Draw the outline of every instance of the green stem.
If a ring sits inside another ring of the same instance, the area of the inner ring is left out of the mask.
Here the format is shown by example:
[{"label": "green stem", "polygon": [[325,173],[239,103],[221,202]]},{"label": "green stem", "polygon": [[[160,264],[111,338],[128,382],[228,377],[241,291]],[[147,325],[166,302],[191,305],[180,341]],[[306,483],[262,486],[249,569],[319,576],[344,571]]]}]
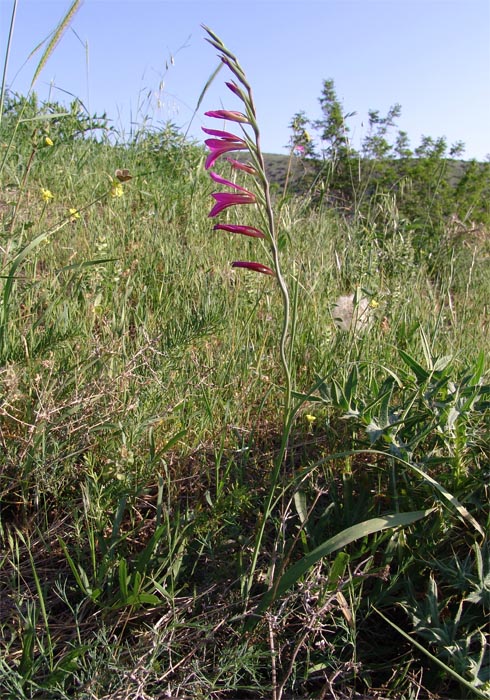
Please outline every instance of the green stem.
[{"label": "green stem", "polygon": [[243,71],[236,58],[224,45],[216,34],[204,27],[211,38],[210,43],[216,47],[226,59],[227,64],[243,87],[247,96],[243,96],[249,123],[254,133],[255,141],[249,137],[245,129],[244,135],[251,157],[259,172],[263,190],[263,202],[259,202],[265,211],[268,233],[268,241],[275,271],[281,294],[283,310],[282,327],[279,345],[280,360],[285,380],[281,444],[274,461],[268,496],[256,538],[249,575],[246,584],[246,607],[247,607],[266,525],[269,520],[277,498],[276,493],[282,467],[286,457],[291,430],[296,410],[292,406],[292,381],[289,360],[292,351],[293,339],[290,330],[290,300],[287,285],[280,268],[279,251],[269,184],[265,169],[265,164],[260,145],[260,135],[252,91]]},{"label": "green stem", "polygon": [[[14,233],[14,229],[17,217],[20,207],[21,200],[25,192],[26,184],[32,165],[34,157],[37,151],[37,147],[38,146],[34,145],[29,157],[22,179],[19,189],[19,195],[15,204],[13,215],[10,224],[9,232],[12,237]],[[35,129],[31,137],[34,142],[36,131]],[[44,208],[41,217],[44,213]]]},{"label": "green stem", "polygon": [[287,195],[287,190],[291,173],[292,162],[294,149],[294,145],[290,151],[288,162],[287,170],[283,190],[283,197]]},{"label": "green stem", "polygon": [[[288,344],[292,343],[289,335],[290,319],[290,300],[287,285],[281,271],[278,246],[269,183],[266,176],[264,159],[260,146],[260,133],[255,120],[251,123],[255,134],[256,149],[255,153],[262,175],[264,197],[269,233],[269,240],[274,267],[282,298],[283,312],[281,336],[279,346],[280,359],[285,381],[282,431],[280,448],[274,460],[274,464],[266,503],[256,540],[246,590],[246,606],[247,606],[266,526],[272,512],[276,496],[276,491],[283,465],[286,457],[293,420],[294,413],[291,409],[292,397],[292,384],[291,373],[288,358]],[[249,88],[250,104],[255,118],[252,96]]]},{"label": "green stem", "polygon": [[[290,369],[287,354],[287,350],[290,319],[290,301],[287,286],[281,271],[279,255],[272,203],[270,193],[270,188],[268,179],[265,173],[265,164],[260,145],[260,133],[257,126],[253,125],[256,143],[256,152],[263,176],[263,189],[270,236],[270,243],[273,260],[278,282],[282,296],[283,310],[283,319],[281,337],[279,349],[281,362],[285,378],[285,390],[283,427],[285,427],[289,419],[291,405],[292,385]],[[251,91],[249,91],[251,105],[253,103]]]},{"label": "green stem", "polygon": [[5,95],[8,65],[15,21],[17,6],[17,0],[15,0],[12,8],[12,12],[8,38],[5,55],[3,69],[1,86],[0,91],[0,125],[2,120]]}]

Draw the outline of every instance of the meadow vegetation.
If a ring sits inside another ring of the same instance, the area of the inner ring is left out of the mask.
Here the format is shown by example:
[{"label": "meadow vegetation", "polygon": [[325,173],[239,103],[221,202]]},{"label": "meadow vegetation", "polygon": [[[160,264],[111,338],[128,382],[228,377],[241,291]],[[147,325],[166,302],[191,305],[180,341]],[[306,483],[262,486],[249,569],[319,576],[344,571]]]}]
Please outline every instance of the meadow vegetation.
[{"label": "meadow vegetation", "polygon": [[[103,115],[88,115],[79,100],[66,107],[10,93],[5,96],[0,132],[1,275],[0,280],[0,698],[217,698],[439,698],[490,697],[488,618],[490,606],[489,498],[490,416],[489,347],[490,249],[488,164],[462,164],[457,181],[443,141],[427,141],[423,152],[398,155],[392,152],[295,154],[301,132],[293,129],[292,156],[272,190],[282,268],[292,290],[294,343],[290,363],[297,409],[278,479],[270,481],[281,442],[284,377],[277,353],[283,309],[272,277],[230,267],[231,260],[256,256],[257,241],[213,230],[208,215],[213,187],[204,169],[205,149],[185,139],[174,125],[147,125],[123,143]],[[349,295],[353,320],[361,308],[370,321],[355,325],[334,302]],[[241,223],[256,225],[252,206]]]}]

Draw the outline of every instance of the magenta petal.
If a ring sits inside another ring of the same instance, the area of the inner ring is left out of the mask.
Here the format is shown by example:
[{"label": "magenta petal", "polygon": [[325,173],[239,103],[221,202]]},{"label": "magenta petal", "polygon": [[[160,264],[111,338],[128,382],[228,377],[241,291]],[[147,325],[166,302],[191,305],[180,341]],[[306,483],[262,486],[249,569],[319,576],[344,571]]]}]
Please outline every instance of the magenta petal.
[{"label": "magenta petal", "polygon": [[258,171],[251,165],[247,163],[244,163],[235,159],[227,158],[227,160],[231,165],[233,169],[241,170],[253,175],[258,175]]},{"label": "magenta petal", "polygon": [[234,205],[255,203],[256,199],[252,193],[244,194],[246,193],[218,193],[212,193],[212,197],[216,200],[216,203],[207,216],[212,218],[228,207]]},{"label": "magenta petal", "polygon": [[227,132],[222,130],[210,129],[205,127],[201,127],[202,131],[203,131],[207,134],[214,136],[218,136],[218,137],[227,141],[235,141],[239,143],[244,143],[243,139],[230,132]]},{"label": "magenta petal", "polygon": [[246,189],[222,177],[216,173],[210,170],[209,175],[214,181],[218,183],[232,188],[237,189],[250,195],[252,194]]},{"label": "magenta petal", "polygon": [[211,111],[205,112],[205,116],[215,118],[219,118],[227,120],[232,121],[243,123],[248,123],[249,121],[245,114],[237,111],[223,110],[215,110]]},{"label": "magenta petal", "polygon": [[[204,143],[211,150],[221,150],[219,149],[228,150],[238,150],[241,148],[247,146],[241,141],[234,141],[222,139],[206,139]],[[244,144],[242,147],[242,143]]]},{"label": "magenta petal", "polygon": [[230,81],[225,83],[228,88],[237,96],[243,101],[245,102],[245,97],[243,92],[234,81]]},{"label": "magenta petal", "polygon": [[237,142],[215,139],[206,139],[205,144],[209,147],[210,151],[205,162],[205,169],[209,169],[222,154],[232,151],[248,149],[244,142]]},{"label": "magenta petal", "polygon": [[265,234],[258,229],[250,226],[242,225],[222,224],[218,224],[213,227],[214,230],[221,230],[229,232],[234,233],[245,235],[250,237],[259,238],[265,238]]},{"label": "magenta petal", "polygon": [[270,268],[260,263],[255,262],[241,261],[236,261],[232,263],[232,267],[237,268],[243,268],[247,269],[264,274],[275,276],[274,271]]}]

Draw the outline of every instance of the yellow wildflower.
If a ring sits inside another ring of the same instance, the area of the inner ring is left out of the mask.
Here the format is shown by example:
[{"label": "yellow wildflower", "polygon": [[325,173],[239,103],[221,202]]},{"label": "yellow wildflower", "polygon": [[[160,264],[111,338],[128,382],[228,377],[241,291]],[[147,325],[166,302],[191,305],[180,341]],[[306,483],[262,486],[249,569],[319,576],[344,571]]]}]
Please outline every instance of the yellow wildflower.
[{"label": "yellow wildflower", "polygon": [[122,197],[124,192],[122,184],[120,182],[116,182],[114,181],[111,188],[110,195],[115,198]]},{"label": "yellow wildflower", "polygon": [[52,140],[49,136],[46,136],[44,140],[45,145],[50,147],[54,145],[53,141]]},{"label": "yellow wildflower", "polygon": [[42,200],[46,203],[47,203],[54,198],[54,196],[50,190],[45,188],[41,188],[41,194]]},{"label": "yellow wildflower", "polygon": [[313,431],[313,425],[316,420],[316,416],[309,414],[305,414],[305,418],[308,424],[308,432],[310,435]]},{"label": "yellow wildflower", "polygon": [[80,219],[80,214],[78,210],[74,208],[69,208],[69,210],[70,222],[74,222],[79,219]]},{"label": "yellow wildflower", "polygon": [[371,299],[369,305],[371,308],[375,309],[379,307],[379,303],[377,300],[373,299]]}]

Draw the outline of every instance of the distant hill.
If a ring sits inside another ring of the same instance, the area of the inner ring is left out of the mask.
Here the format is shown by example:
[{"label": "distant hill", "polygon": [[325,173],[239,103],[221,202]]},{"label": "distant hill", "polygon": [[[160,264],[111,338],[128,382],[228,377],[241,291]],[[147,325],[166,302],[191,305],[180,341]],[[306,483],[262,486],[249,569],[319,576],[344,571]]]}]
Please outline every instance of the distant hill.
[{"label": "distant hill", "polygon": [[[266,168],[266,173],[271,183],[281,194],[288,177],[288,192],[293,193],[300,193],[309,187],[317,174],[325,164],[323,161],[310,159],[304,160],[295,157],[291,159],[288,155],[276,154],[272,154],[266,153],[264,157]],[[468,165],[468,161],[460,160],[448,160],[449,168],[449,175],[451,184],[456,185],[464,174],[465,170]],[[245,155],[239,154],[244,159]],[[482,167],[486,164],[482,163]]]}]

